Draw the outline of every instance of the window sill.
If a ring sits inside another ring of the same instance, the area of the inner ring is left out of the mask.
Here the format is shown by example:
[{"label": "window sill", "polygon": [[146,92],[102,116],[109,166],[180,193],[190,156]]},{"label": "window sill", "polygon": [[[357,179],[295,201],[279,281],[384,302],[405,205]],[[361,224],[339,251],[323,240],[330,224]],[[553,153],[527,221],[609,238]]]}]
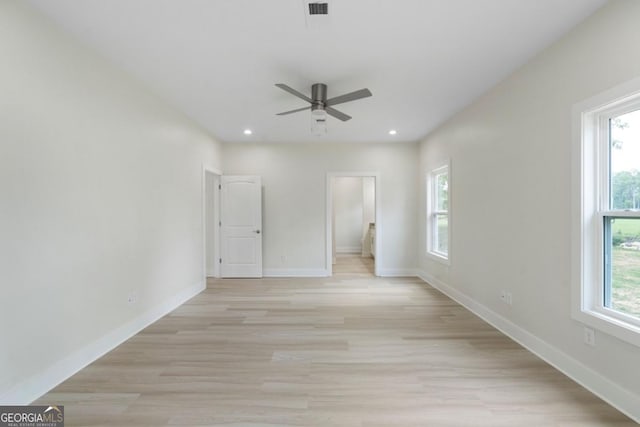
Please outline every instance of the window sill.
[{"label": "window sill", "polygon": [[434,252],[428,252],[426,253],[427,257],[440,263],[449,266],[450,262],[449,258],[438,253]]}]

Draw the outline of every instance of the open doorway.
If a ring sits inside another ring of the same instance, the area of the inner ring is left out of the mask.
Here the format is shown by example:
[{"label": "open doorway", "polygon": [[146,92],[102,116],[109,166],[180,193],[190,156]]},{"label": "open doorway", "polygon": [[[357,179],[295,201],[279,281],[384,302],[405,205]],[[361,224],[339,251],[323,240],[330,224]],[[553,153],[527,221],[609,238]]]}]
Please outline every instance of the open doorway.
[{"label": "open doorway", "polygon": [[379,245],[380,241],[379,222],[380,218],[379,205],[379,178],[377,173],[342,173],[337,172],[327,174],[327,271],[329,275],[338,274],[365,276],[372,276],[377,275],[380,256]]},{"label": "open doorway", "polygon": [[220,181],[221,173],[204,168],[203,196],[204,204],[203,208],[204,228],[204,273],[205,277],[220,277],[220,265],[219,261],[220,257],[219,231],[220,217]]}]

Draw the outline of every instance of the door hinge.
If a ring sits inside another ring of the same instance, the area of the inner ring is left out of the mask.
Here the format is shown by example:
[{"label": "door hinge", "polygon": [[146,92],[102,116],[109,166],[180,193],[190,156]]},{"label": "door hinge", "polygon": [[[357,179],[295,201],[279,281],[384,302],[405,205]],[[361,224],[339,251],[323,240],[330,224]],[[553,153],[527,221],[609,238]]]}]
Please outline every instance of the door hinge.
[{"label": "door hinge", "polygon": [[219,227],[221,227],[221,221],[219,221]]},{"label": "door hinge", "polygon": [[221,184],[219,184],[219,190],[221,190]]},{"label": "door hinge", "polygon": [[219,258],[219,262],[221,265],[222,261],[222,258]]}]

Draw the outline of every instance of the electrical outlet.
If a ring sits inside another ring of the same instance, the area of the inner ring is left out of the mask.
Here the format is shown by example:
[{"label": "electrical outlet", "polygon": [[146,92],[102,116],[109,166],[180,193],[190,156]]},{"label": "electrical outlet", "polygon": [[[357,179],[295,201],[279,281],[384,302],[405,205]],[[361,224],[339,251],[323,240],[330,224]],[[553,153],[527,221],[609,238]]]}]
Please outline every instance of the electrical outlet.
[{"label": "electrical outlet", "polygon": [[137,295],[134,293],[128,295],[127,301],[129,304],[133,304],[137,302]]},{"label": "electrical outlet", "polygon": [[512,305],[513,300],[511,292],[506,292],[506,302],[508,305]]},{"label": "electrical outlet", "polygon": [[595,330],[587,327],[584,327],[584,343],[591,346],[595,346]]},{"label": "electrical outlet", "polygon": [[287,256],[286,255],[282,255],[281,257],[281,261],[283,264],[286,263],[287,259]]},{"label": "electrical outlet", "polygon": [[507,300],[507,292],[504,290],[502,290],[500,296],[501,301],[505,302],[506,304]]}]

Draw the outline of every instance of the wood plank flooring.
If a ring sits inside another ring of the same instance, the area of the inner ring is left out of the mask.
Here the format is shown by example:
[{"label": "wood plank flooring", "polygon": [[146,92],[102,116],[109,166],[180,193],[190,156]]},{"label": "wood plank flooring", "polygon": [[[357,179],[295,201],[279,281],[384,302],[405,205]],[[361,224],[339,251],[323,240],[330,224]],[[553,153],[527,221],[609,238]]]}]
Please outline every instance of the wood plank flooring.
[{"label": "wood plank flooring", "polygon": [[482,321],[473,314],[417,279],[345,276],[322,279],[280,279],[210,280],[205,291],[43,396],[36,404],[65,404],[66,426],[347,426],[351,427],[428,426],[629,426],[635,423]]},{"label": "wood plank flooring", "polygon": [[363,276],[373,277],[375,273],[375,268],[374,259],[370,257],[363,257],[359,255],[349,254],[336,254],[336,264],[333,265],[333,275],[340,275]]}]

